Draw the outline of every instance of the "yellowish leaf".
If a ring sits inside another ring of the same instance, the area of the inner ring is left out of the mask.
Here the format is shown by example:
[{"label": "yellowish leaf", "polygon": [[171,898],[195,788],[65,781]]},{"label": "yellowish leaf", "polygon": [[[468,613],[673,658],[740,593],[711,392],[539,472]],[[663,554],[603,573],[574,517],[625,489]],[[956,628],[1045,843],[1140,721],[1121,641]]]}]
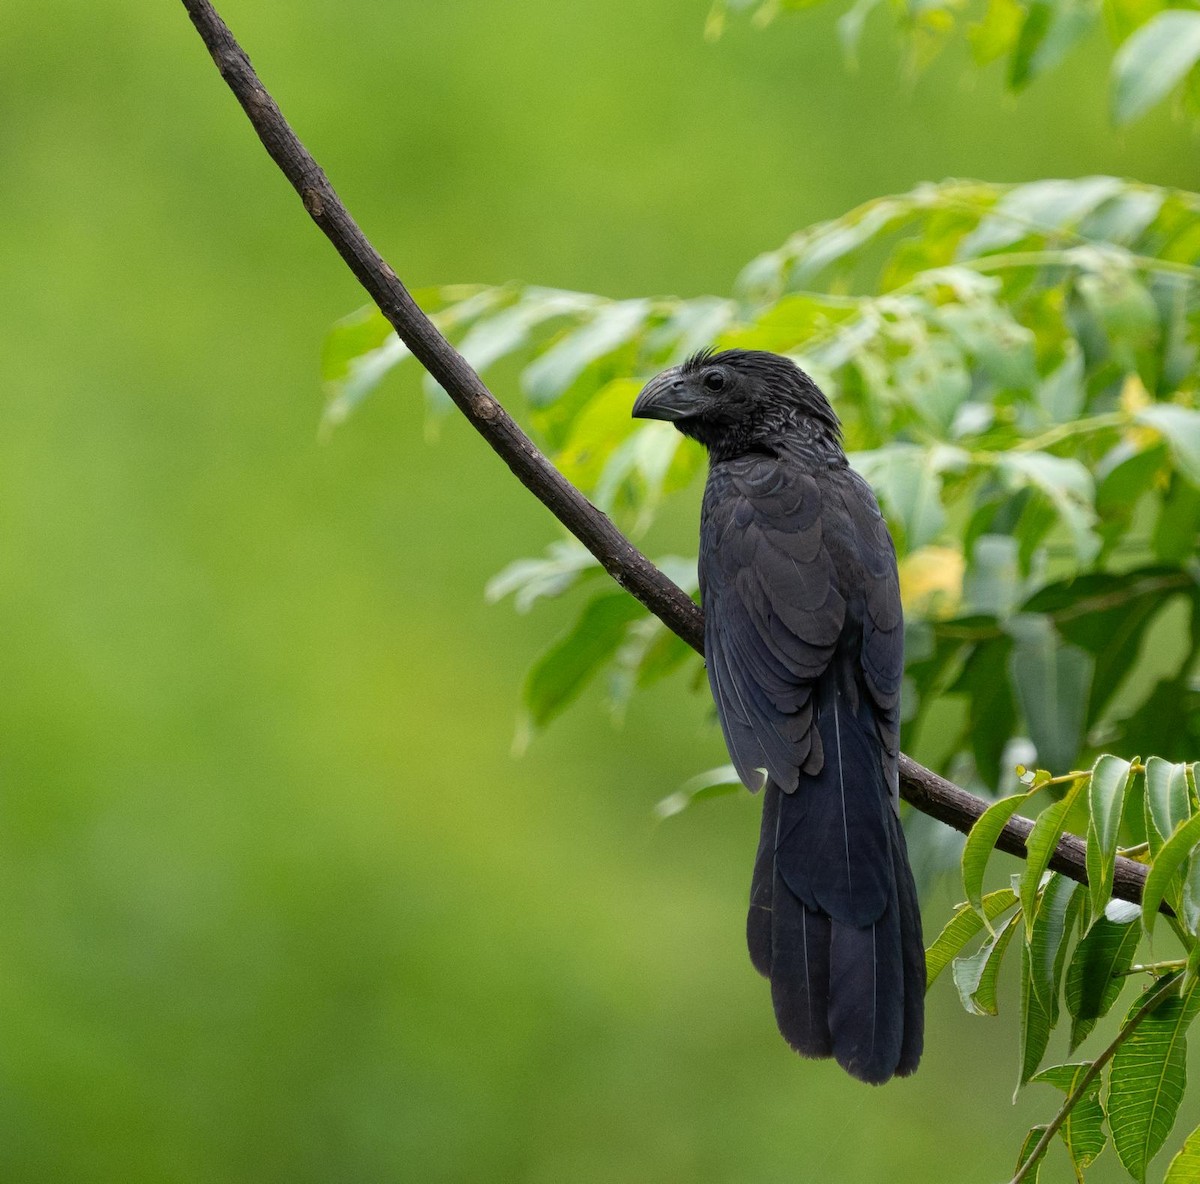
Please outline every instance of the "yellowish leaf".
[{"label": "yellowish leaf", "polygon": [[920,548],[904,557],[898,567],[902,599],[908,611],[927,618],[938,619],[953,615],[961,602],[965,564],[962,552],[952,548],[932,545]]}]

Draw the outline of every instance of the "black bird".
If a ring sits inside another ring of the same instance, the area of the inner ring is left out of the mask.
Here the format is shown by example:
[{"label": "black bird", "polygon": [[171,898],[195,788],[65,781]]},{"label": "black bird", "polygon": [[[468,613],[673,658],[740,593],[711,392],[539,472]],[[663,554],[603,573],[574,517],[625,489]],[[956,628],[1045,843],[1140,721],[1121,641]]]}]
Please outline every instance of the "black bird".
[{"label": "black bird", "polygon": [[925,965],[919,906],[898,814],[899,709],[903,661],[903,618],[893,543],[869,485],[847,465],[838,417],[813,380],[786,357],[759,351],[702,352],[653,378],[634,403],[633,416],[667,421],[708,448],[710,462],[702,509],[699,566],[708,677],[731,758],[748,789],[765,788],[761,835],[753,873],[747,931],[751,962],[769,980],[778,1027],[790,1046],[807,1057],[834,1057],[851,1075],[875,1085],[915,1071],[923,1048]]}]

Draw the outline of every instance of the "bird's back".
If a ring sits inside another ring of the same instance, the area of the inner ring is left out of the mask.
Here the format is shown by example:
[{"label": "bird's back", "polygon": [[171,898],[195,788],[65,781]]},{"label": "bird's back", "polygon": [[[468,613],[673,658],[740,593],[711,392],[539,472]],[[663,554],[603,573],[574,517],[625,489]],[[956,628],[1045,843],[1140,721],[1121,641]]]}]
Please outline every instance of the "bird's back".
[{"label": "bird's back", "polygon": [[702,511],[700,570],[709,678],[732,759],[746,783],[757,789],[767,771],[762,832],[753,881],[747,934],[753,962],[771,981],[777,1020],[788,1042],[807,1056],[834,1056],[852,1073],[874,1084],[915,1069],[922,1045],[924,962],[919,913],[895,805],[903,631],[894,549],[870,487],[847,466],[755,454],[712,465]]}]

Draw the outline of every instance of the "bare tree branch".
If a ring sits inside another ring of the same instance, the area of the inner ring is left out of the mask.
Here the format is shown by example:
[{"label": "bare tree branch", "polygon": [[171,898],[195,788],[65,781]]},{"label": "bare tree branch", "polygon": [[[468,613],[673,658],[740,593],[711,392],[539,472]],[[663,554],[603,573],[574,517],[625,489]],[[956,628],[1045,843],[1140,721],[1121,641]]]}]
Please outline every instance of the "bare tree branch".
[{"label": "bare tree branch", "polygon": [[[220,72],[241,105],[268,153],[296,190],[313,221],[322,230],[412,354],[441,385],[465,417],[522,482],[597,559],[612,578],[689,645],[703,654],[703,616],[700,608],[641,552],[553,466],[498,402],[475,371],[435,327],[347,211],[320,167],[292,130],[236,40],[208,0],[182,0]],[[965,833],[988,806],[986,802],[902,754],[900,763],[901,795],[917,809]],[[1050,866],[1082,884],[1087,882],[1084,841],[1068,834],[1059,843]],[[1117,857],[1113,894],[1134,903],[1140,902],[1147,869],[1135,861]],[[1009,821],[997,842],[997,848],[1024,858],[1031,820],[1018,816]]]}]

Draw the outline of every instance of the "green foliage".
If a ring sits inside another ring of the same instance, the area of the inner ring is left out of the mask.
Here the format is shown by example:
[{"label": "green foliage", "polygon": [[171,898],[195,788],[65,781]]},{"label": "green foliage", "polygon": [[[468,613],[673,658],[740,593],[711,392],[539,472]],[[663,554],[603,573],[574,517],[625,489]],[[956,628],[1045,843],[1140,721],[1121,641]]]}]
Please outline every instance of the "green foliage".
[{"label": "green foliage", "polygon": [[1089,820],[1087,838],[1087,867],[1093,913],[1099,913],[1111,895],[1114,865],[1122,815],[1132,775],[1132,763],[1105,754],[1098,759],[1092,771],[1088,794]]},{"label": "green foliage", "polygon": [[[801,233],[747,265],[730,297],[620,299],[511,285],[424,294],[435,319],[477,366],[517,375],[529,422],[554,462],[631,535],[646,536],[668,496],[699,479],[703,454],[666,424],[633,422],[628,411],[643,379],[703,346],[765,348],[794,356],[834,397],[853,463],[874,485],[896,540],[906,615],[905,745],[963,782],[1021,790],[992,804],[965,843],[962,865],[966,899],[927,953],[929,984],[947,968],[966,1011],[996,1015],[1005,955],[1019,945],[1019,1087],[1036,1080],[1066,1092],[1060,1115],[1028,1136],[1017,1175],[1032,1180],[1055,1133],[1081,1177],[1111,1134],[1120,1159],[1138,1180],[1168,1135],[1184,1088],[1182,1050],[1200,963],[1200,823],[1193,766],[1200,706],[1192,675],[1200,645],[1200,592],[1194,567],[1200,511],[1200,196],[1103,177],[1008,186],[953,181],[878,200]],[[524,691],[527,725],[540,728],[601,675],[618,713],[636,691],[680,671],[701,688],[701,660],[623,593],[612,589],[577,543],[558,541],[543,557],[515,561],[489,585],[492,599],[511,595],[521,611],[549,596],[579,596],[577,621],[533,668]],[[325,357],[331,421],[342,417],[404,356],[372,314],[358,314],[333,330]],[[1118,1003],[1142,934],[1161,924],[1157,903],[1167,901],[1183,956],[1151,965],[1152,986],[1093,1060],[1042,1068],[1057,1027],[1069,1015],[1072,1054]],[[1013,813],[1037,809],[1025,866],[1009,888],[984,892],[994,841]],[[1117,856],[1129,848],[1150,862],[1145,911],[1110,899]],[[737,789],[731,770],[703,773],[659,804],[660,818]],[[1087,889],[1047,869],[1064,830],[1086,838]],[[694,558],[659,561],[690,594],[696,590]],[[1024,70],[1043,69],[1053,34],[1021,50]],[[1034,752],[1042,769],[1010,775],[1014,751]],[[446,398],[430,386],[430,415],[441,414]],[[1133,745],[1159,756],[1131,760]]]},{"label": "green foliage", "polygon": [[[996,1014],[999,968],[1015,932],[1022,931],[1019,992],[1020,1010],[1019,1085],[1046,1081],[1067,1095],[1054,1121],[1031,1129],[1020,1152],[1016,1180],[1036,1180],[1052,1131],[1062,1138],[1078,1180],[1103,1149],[1110,1131],[1117,1157],[1138,1182],[1171,1133],[1186,1087],[1186,1034],[1200,1008],[1200,984],[1193,969],[1200,965],[1200,916],[1183,905],[1200,862],[1200,809],[1194,796],[1195,765],[1177,765],[1151,757],[1144,765],[1104,755],[1090,771],[1053,778],[1045,771],[1024,774],[1031,787],[1026,793],[994,804],[977,822],[964,849],[961,873],[968,898],[929,950],[930,981],[951,961],[961,1001],[970,1014]],[[1065,794],[1043,806],[1028,843],[1054,844],[1075,808],[1084,808],[1090,890],[1041,866],[1036,888],[1030,888],[1029,867],[1014,879],[1020,890],[1003,889],[981,895],[988,852],[998,832],[997,821],[1011,816],[1016,807],[1064,786]],[[1040,1068],[1064,1008],[1071,1018],[1070,1046],[1072,1054],[1111,1010],[1133,973],[1147,973],[1152,980],[1126,1014],[1114,1038],[1090,1060]],[[1109,899],[1120,838],[1150,863],[1142,908]],[[1168,930],[1182,947],[1182,956],[1135,968],[1132,963],[1142,935],[1153,938],[1156,928]],[[1169,1179],[1184,1179],[1195,1139],[1174,1162]],[[987,924],[986,937],[975,951],[966,948]],[[1173,909],[1168,918],[1158,911],[1164,899]]]},{"label": "green foliage", "polygon": [[543,726],[570,703],[623,642],[627,625],[638,616],[638,604],[618,590],[607,592],[590,601],[584,612],[568,633],[538,660],[530,671],[526,682],[524,698],[530,722],[535,727]]},{"label": "green foliage", "polygon": [[[530,419],[557,465],[635,536],[649,529],[665,497],[699,477],[702,453],[665,424],[632,421],[628,411],[640,379],[709,343],[791,353],[833,393],[855,465],[874,483],[897,541],[907,618],[906,743],[919,748],[930,720],[956,700],[964,709],[929,759],[962,780],[999,787],[1007,745],[1024,736],[1044,766],[1071,767],[1082,753],[1149,729],[1164,757],[1185,757],[1200,708],[1189,674],[1200,642],[1200,592],[1191,571],[1200,512],[1200,430],[1195,363],[1200,345],[1200,196],[1101,177],[1008,186],[953,181],[873,202],[802,232],[746,267],[731,298],[608,300],[578,293],[519,287],[448,289],[422,297],[438,322],[478,367],[516,360]],[[638,609],[602,646],[576,646],[578,685],[606,668],[618,709],[635,689],[698,660]],[[335,328],[325,349],[330,419],[339,419],[405,356],[376,314],[356,314]],[[582,548],[564,542],[543,558],[517,562],[492,584],[492,595],[513,594],[520,608],[580,586],[611,597]],[[1157,668],[1145,639],[1178,601],[1188,605],[1190,622],[1171,672],[1156,681],[1140,672]],[[540,680],[531,680],[526,708],[535,725],[553,716]],[[670,572],[691,591],[696,586],[691,561],[675,561]],[[430,389],[431,415],[447,405]]]},{"label": "green foliage", "polygon": [[[1147,1166],[1164,1144],[1175,1121],[1186,1084],[1186,1033],[1200,1008],[1200,990],[1194,982],[1180,994],[1170,995],[1154,1009],[1120,1046],[1113,1057],[1107,1115],[1115,1148],[1124,1166],[1136,1180],[1145,1181]],[[1153,984],[1132,1008],[1126,1024],[1158,987]]]},{"label": "green foliage", "polygon": [[953,978],[964,1008],[970,1013],[995,1015],[998,1011],[997,990],[999,972],[1006,950],[1020,922],[1020,916],[1013,916],[971,956],[956,958],[953,965]]},{"label": "green foliage", "polygon": [[[893,0],[886,5],[877,0],[857,0],[838,20],[839,35],[848,64],[854,65],[866,20],[877,7],[889,10],[906,49],[910,72],[925,68],[960,31],[966,35],[977,67],[1005,58],[1007,87],[1016,92],[1061,63],[1099,24],[1117,48],[1112,66],[1112,119],[1119,124],[1131,122],[1175,91],[1192,116],[1197,113],[1197,92],[1200,87],[1200,13],[1186,5],[1138,0],[985,0],[970,5],[961,0]],[[720,36],[728,13],[751,11],[757,24],[769,23],[780,11],[812,8],[822,0],[715,0],[707,25],[708,36]]]},{"label": "green foliage", "polygon": [[1025,794],[1014,795],[992,804],[978,820],[967,839],[962,856],[963,882],[968,902],[982,915],[983,884],[985,871],[999,835],[1011,818],[1025,807],[1029,799],[1035,791]]},{"label": "green foliage", "polygon": [[1129,122],[1163,99],[1191,73],[1200,57],[1200,12],[1173,8],[1156,13],[1123,43],[1114,61],[1112,107],[1114,122]]},{"label": "green foliage", "polygon": [[1093,1065],[1089,1062],[1060,1064],[1041,1071],[1031,1079],[1036,1082],[1046,1082],[1069,1096],[1078,1090],[1080,1095],[1069,1112],[1058,1132],[1063,1140],[1077,1175],[1081,1175],[1083,1170],[1103,1151],[1107,1141],[1104,1125],[1105,1115],[1099,1096],[1101,1082],[1098,1075],[1085,1084],[1083,1079]]},{"label": "green foliage", "polygon": [[1124,976],[1131,965],[1140,939],[1138,927],[1128,922],[1111,921],[1107,916],[1099,916],[1076,946],[1067,969],[1063,994],[1072,1019],[1070,1047],[1072,1053],[1085,1040],[1100,1019],[1107,1015],[1118,998],[1125,981]]},{"label": "green foliage", "polygon": [[733,765],[724,765],[696,775],[673,793],[660,801],[655,807],[654,814],[658,819],[665,819],[681,812],[694,802],[734,794],[743,788]]},{"label": "green foliage", "polygon": [[981,932],[986,921],[992,934],[991,922],[1012,908],[1016,901],[1016,894],[1010,889],[1001,889],[984,896],[982,913],[968,902],[959,905],[952,917],[926,953],[927,987],[931,987],[941,973],[973,938]]},{"label": "green foliage", "polygon": [[1164,1180],[1164,1184],[1190,1184],[1200,1178],[1200,1127],[1187,1137],[1184,1145],[1172,1161]]}]

